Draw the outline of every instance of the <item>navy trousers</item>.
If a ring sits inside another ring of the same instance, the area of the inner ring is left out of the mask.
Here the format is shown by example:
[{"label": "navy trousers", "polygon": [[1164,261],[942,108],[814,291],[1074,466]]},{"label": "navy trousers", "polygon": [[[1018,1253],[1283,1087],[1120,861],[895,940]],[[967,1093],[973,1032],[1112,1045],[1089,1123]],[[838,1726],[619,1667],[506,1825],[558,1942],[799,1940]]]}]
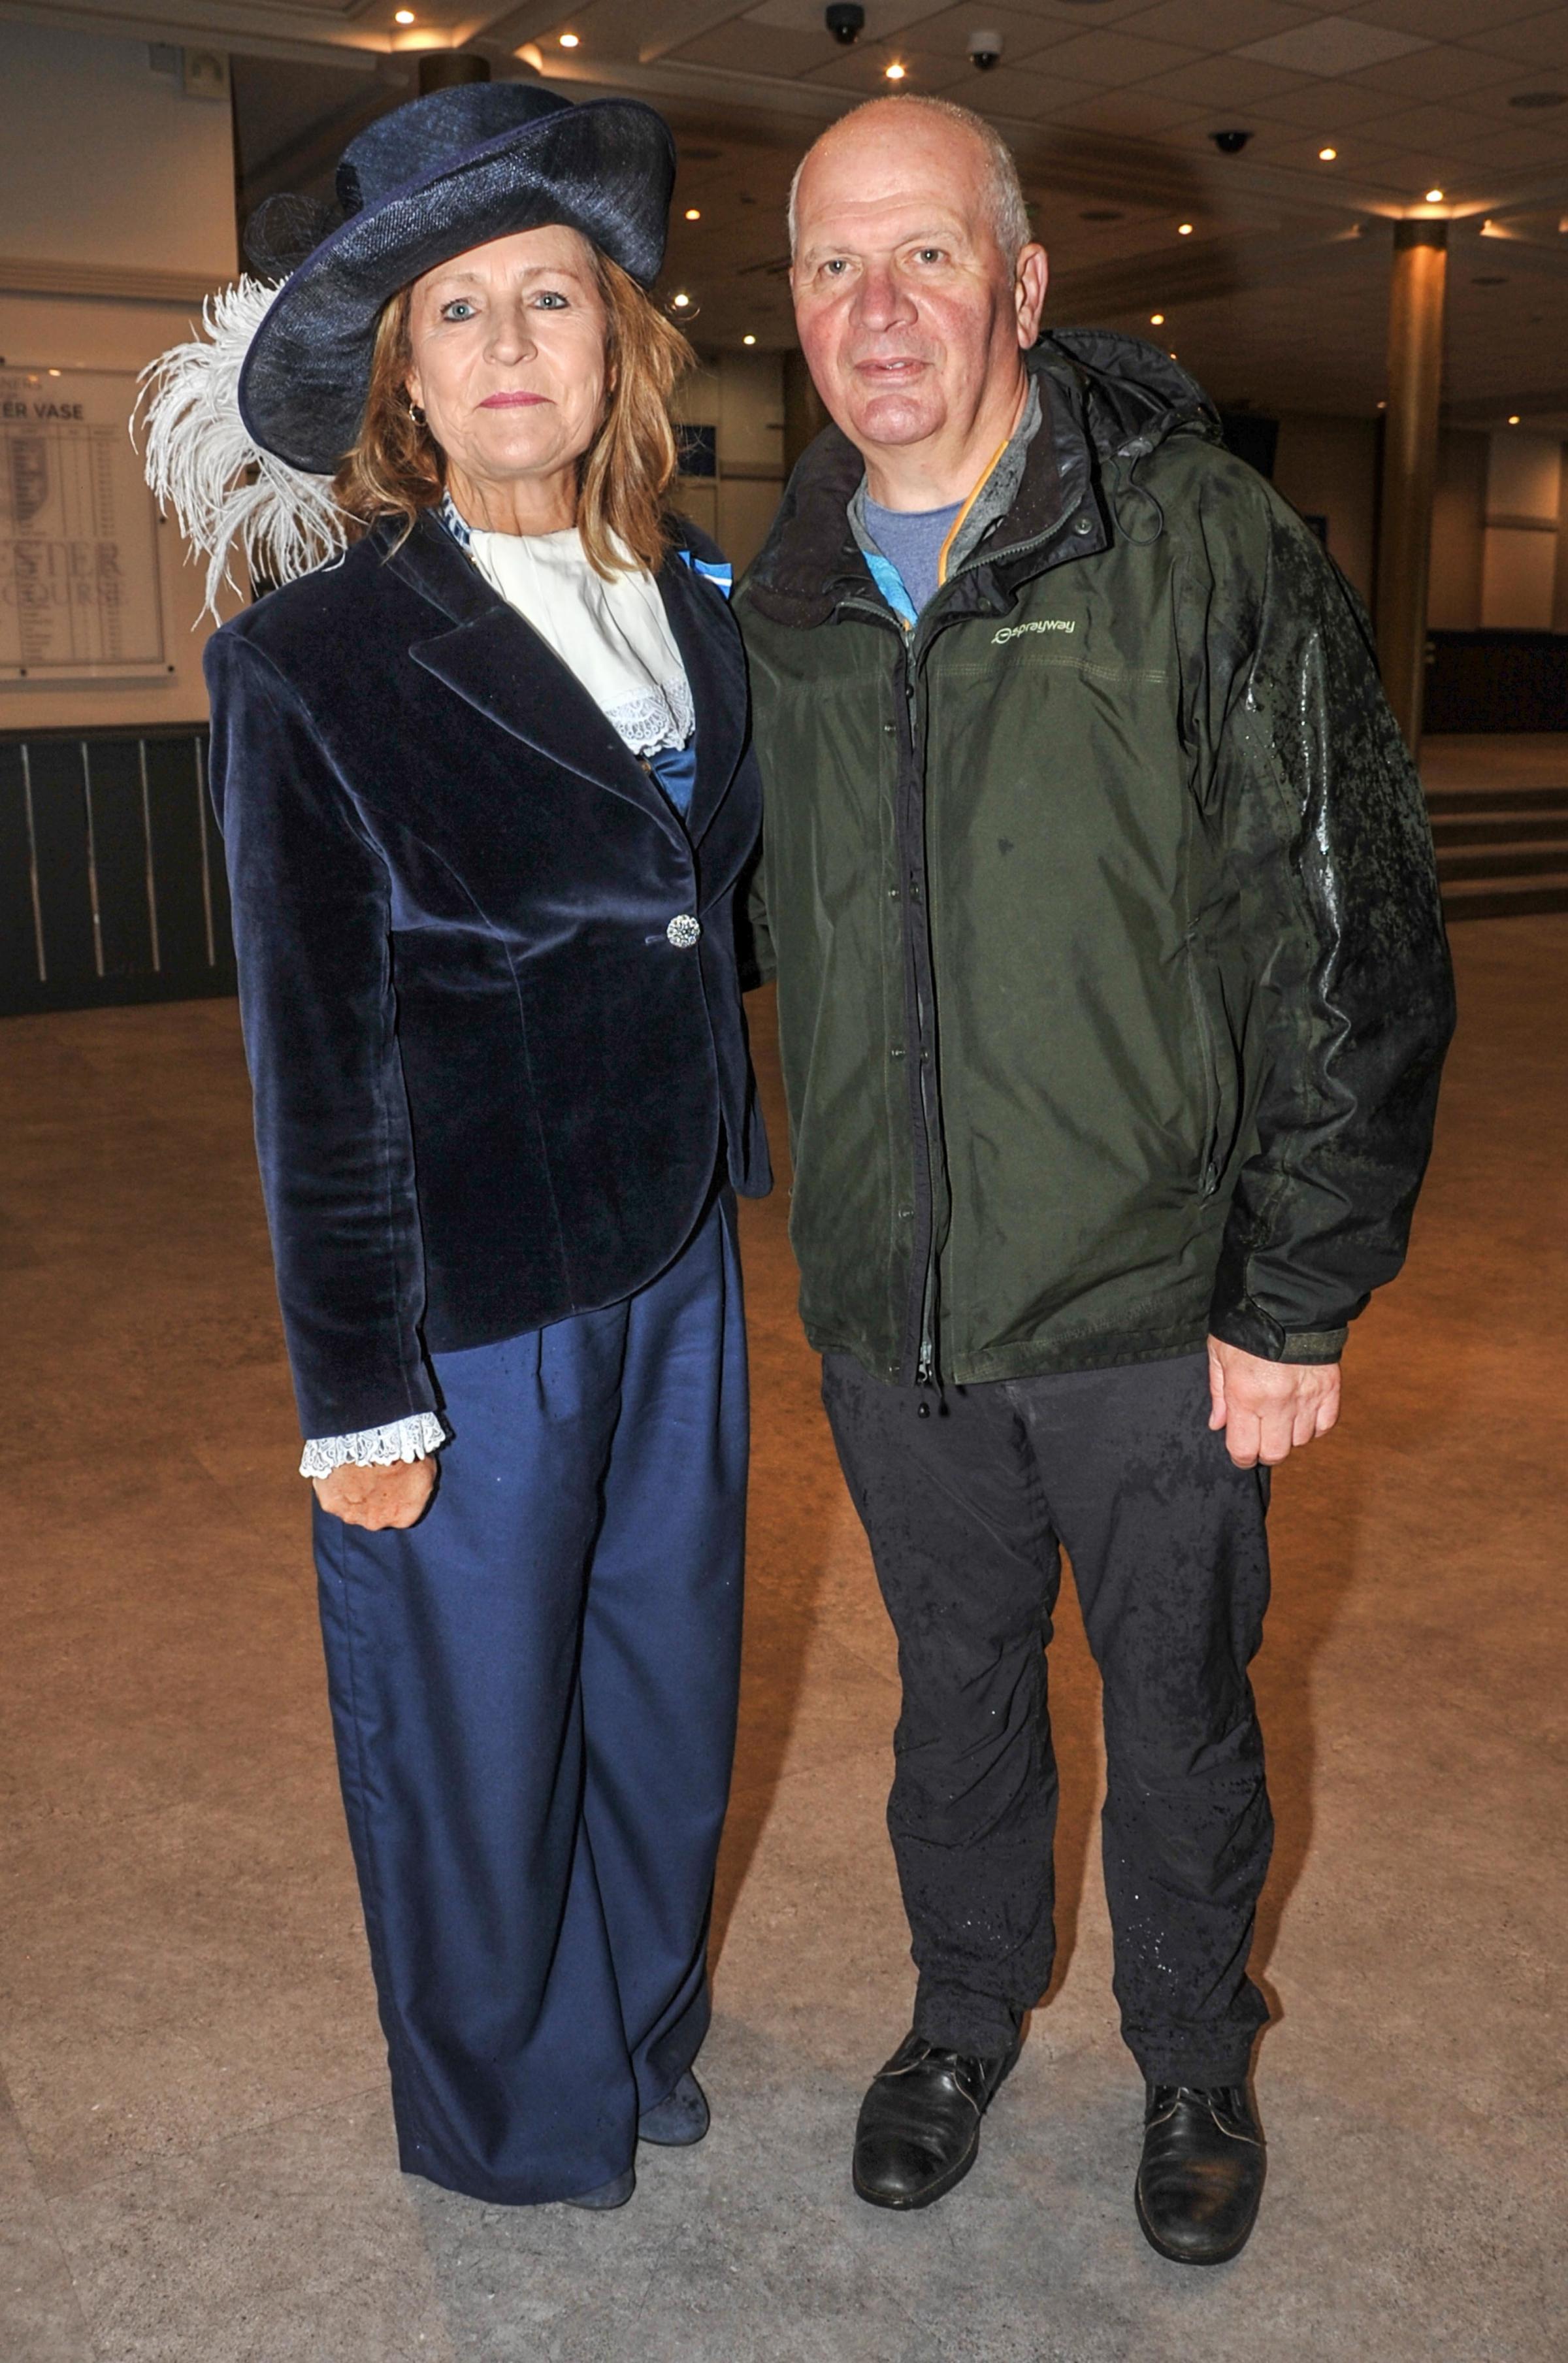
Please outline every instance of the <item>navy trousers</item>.
[{"label": "navy trousers", "polygon": [[676,1263],[624,1304],[435,1361],[451,1433],[432,1508],[410,1531],[370,1533],[315,1512],[320,1600],[339,1769],[388,2050],[403,2168],[490,2202],[528,2203],[577,2195],[612,2180],[633,2161],[638,2113],[662,2100],[695,2057],[708,2025],[705,1936],[731,1768],[738,1688],[747,1427],[745,1352],[733,1197],[723,1190]]}]

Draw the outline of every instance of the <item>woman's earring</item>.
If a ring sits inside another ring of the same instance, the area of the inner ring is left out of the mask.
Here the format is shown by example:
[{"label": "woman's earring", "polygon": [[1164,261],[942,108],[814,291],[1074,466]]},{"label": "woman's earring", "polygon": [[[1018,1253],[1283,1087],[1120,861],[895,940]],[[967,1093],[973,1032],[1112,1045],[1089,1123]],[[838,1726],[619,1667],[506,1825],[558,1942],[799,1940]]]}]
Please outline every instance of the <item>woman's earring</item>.
[{"label": "woman's earring", "polygon": [[426,416],[425,410],[414,402],[411,394],[405,391],[405,402],[410,418],[416,427],[424,427],[426,423]]}]

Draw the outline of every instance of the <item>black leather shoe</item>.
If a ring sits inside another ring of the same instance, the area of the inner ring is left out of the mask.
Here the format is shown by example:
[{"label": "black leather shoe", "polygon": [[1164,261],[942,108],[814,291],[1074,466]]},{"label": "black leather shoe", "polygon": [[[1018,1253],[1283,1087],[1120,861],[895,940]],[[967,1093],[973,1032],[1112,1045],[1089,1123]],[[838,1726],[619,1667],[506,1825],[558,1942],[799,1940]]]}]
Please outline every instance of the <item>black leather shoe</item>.
[{"label": "black leather shoe", "polygon": [[982,2058],[938,2049],[912,2032],[876,2077],[862,2105],[856,2128],[853,2176],[856,2194],[873,2205],[908,2211],[933,2203],[965,2177],[977,2155],[981,2117],[1018,2058],[1020,2042],[1000,2057]]},{"label": "black leather shoe", "polygon": [[1138,2222],[1151,2246],[1169,2260],[1199,2267],[1222,2264],[1239,2254],[1253,2231],[1263,2191],[1266,2161],[1263,2136],[1244,2087],[1204,2089],[1170,2085],[1148,2086],[1143,2147],[1134,2191]]}]

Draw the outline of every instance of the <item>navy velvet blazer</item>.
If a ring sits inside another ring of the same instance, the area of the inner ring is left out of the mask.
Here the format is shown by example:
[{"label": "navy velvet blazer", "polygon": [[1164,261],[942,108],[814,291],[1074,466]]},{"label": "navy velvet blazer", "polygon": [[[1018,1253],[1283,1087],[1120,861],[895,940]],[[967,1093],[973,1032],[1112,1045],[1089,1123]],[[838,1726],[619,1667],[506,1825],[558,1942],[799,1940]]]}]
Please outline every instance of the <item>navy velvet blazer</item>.
[{"label": "navy velvet blazer", "polygon": [[[380,526],[340,561],[264,598],[208,643],[213,792],[226,847],[259,1159],[302,1427],[308,1437],[354,1433],[437,1405],[427,1355],[495,1341],[635,1292],[676,1256],[697,1222],[723,1152],[736,1188],[761,1195],[771,1180],[745,1041],[731,906],[761,820],[740,637],[721,592],[672,554],[657,580],[696,704],[698,771],[686,826],[572,674],[427,515],[403,544]],[[688,546],[715,554],[677,520]]]}]

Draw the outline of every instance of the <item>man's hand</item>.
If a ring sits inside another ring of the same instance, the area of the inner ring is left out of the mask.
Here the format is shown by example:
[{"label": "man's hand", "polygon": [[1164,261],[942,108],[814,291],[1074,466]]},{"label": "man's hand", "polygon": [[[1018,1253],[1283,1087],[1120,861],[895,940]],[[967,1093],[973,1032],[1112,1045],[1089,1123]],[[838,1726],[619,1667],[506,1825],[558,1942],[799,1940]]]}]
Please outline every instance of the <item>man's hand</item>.
[{"label": "man's hand", "polygon": [[341,1466],[326,1477],[313,1480],[315,1496],[323,1508],[348,1525],[373,1531],[413,1526],[423,1514],[436,1485],[436,1464],[433,1456],[419,1460],[370,1467]]},{"label": "man's hand", "polygon": [[1208,1339],[1212,1430],[1224,1430],[1227,1448],[1233,1462],[1240,1468],[1279,1465],[1291,1451],[1331,1431],[1338,1419],[1341,1392],[1340,1365],[1275,1362],[1256,1357],[1211,1337]]}]

